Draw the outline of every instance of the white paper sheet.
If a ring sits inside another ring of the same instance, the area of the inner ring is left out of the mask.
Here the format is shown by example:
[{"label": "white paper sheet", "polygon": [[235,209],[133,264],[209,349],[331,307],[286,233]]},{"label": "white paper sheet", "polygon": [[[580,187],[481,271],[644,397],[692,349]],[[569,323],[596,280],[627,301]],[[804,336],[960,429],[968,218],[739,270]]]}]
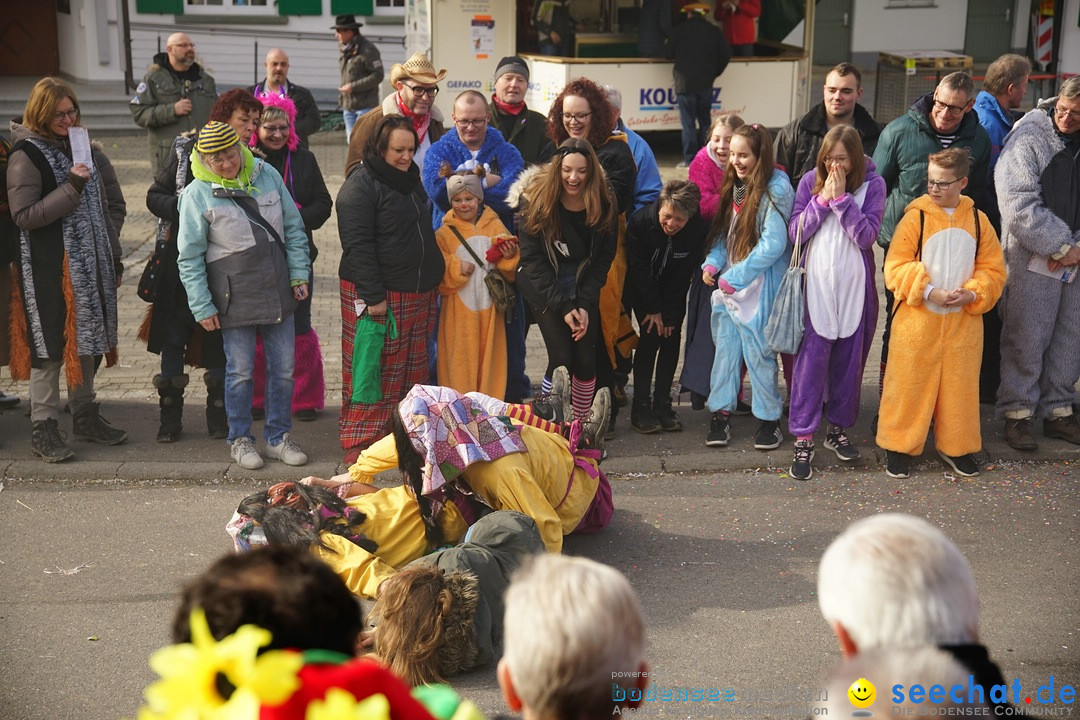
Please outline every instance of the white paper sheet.
[{"label": "white paper sheet", "polygon": [[90,143],[87,130],[82,127],[74,126],[69,128],[68,135],[71,144],[73,164],[77,164],[81,163],[92,169],[93,163]]}]

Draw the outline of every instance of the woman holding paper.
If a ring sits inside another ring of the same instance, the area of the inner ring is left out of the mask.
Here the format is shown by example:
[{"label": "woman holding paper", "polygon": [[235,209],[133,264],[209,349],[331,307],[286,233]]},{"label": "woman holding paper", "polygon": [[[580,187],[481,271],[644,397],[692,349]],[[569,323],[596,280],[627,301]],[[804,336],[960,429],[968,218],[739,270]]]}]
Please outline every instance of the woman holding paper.
[{"label": "woman holding paper", "polygon": [[57,427],[62,407],[59,392],[61,366],[65,364],[74,438],[115,446],[128,436],[100,417],[93,387],[95,362],[103,355],[110,366],[116,363],[117,329],[116,291],[122,270],[119,234],[125,212],[123,198],[110,162],[99,149],[91,147],[80,122],[79,104],[71,87],[57,78],[42,78],[31,91],[23,117],[11,122],[13,147],[7,171],[8,197],[12,217],[20,231],[16,294],[25,312],[13,314],[11,329],[11,377],[28,380],[33,428],[31,450],[46,462],[60,462],[74,456]]}]

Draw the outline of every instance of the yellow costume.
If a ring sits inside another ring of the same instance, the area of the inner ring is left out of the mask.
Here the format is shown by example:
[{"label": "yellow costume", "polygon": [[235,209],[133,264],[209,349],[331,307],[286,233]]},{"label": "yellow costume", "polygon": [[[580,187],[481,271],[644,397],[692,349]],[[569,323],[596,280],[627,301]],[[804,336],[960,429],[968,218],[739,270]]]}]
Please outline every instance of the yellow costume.
[{"label": "yellow costume", "polygon": [[[984,214],[974,209],[973,200],[963,195],[952,216],[925,195],[912,201],[893,235],[884,266],[885,283],[900,304],[893,319],[888,360],[881,400],[877,444],[884,449],[911,455],[921,455],[933,419],[936,449],[949,456],[963,456],[981,450],[978,386],[983,338],[982,314],[993,308],[1003,289],[1006,273],[1002,251],[995,231]],[[974,292],[977,300],[961,307],[946,308],[924,299],[928,285],[948,291],[961,287]],[[976,213],[980,224],[976,242]]]},{"label": "yellow costume", "polygon": [[[577,465],[563,437],[515,422],[528,452],[509,454],[490,462],[478,461],[468,466],[463,474],[466,484],[487,504],[497,510],[516,510],[534,519],[548,552],[561,552],[563,536],[574,531],[595,497],[599,481]],[[375,474],[399,466],[394,439],[392,435],[379,440],[362,453],[355,464],[349,468],[349,475],[357,482],[371,482]],[[418,538],[423,539],[423,529],[418,512],[415,518]],[[443,514],[452,506],[448,502],[444,507]],[[378,539],[365,531],[365,533],[378,543]]]},{"label": "yellow costume", "polygon": [[[366,519],[360,529],[363,534],[377,544],[376,554],[370,553],[344,537],[323,531],[319,536],[327,548],[312,545],[312,551],[338,574],[354,594],[375,599],[380,584],[403,566],[433,550],[426,541],[424,524],[416,501],[405,486],[401,485],[345,499],[348,505],[365,514]],[[447,502],[437,520],[448,543],[456,543],[462,539],[468,527],[456,506]],[[393,439],[390,435],[390,447],[393,448]],[[392,467],[397,466],[396,457]]]},{"label": "yellow costume", "polygon": [[[436,231],[436,240],[443,254],[446,268],[439,290],[442,297],[442,307],[437,339],[438,346],[437,367],[439,383],[463,393],[477,391],[498,398],[504,398],[507,378],[507,362],[505,317],[495,309],[484,281],[485,268],[477,268],[468,276],[461,272],[462,262],[476,266],[476,261],[464,247],[452,228],[457,230],[482,261],[495,238],[510,235],[492,208],[481,206],[482,211],[475,224],[459,219],[452,210],[445,215],[442,226]],[[495,269],[509,280],[514,282],[518,260],[517,253],[511,258],[499,258]]]}]

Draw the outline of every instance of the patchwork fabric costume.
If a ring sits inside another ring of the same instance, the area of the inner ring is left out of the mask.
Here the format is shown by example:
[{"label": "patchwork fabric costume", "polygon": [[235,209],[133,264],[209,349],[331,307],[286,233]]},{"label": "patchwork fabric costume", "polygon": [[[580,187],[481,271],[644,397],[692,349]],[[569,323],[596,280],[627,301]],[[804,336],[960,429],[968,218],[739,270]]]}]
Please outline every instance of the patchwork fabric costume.
[{"label": "patchwork fabric costume", "polygon": [[748,255],[732,265],[727,256],[726,231],[719,235],[702,268],[712,267],[719,271],[719,276],[737,290],[733,296],[718,290],[713,293],[712,331],[716,352],[713,364],[708,409],[714,411],[735,411],[740,380],[740,364],[745,361],[751,380],[753,415],[760,420],[775,421],[781,417],[782,405],[777,378],[777,357],[764,340],[764,331],[782,278],[790,261],[791,248],[788,239],[787,224],[795,196],[785,171],[774,169],[758,209],[756,226],[760,238]]},{"label": "patchwork fabric costume", "polygon": [[[978,383],[982,346],[983,326],[980,316],[995,305],[1005,281],[1005,266],[999,241],[985,213],[975,210],[973,201],[964,195],[951,215],[925,195],[911,202],[894,235],[885,264],[885,282],[897,298],[898,306],[893,317],[891,347],[880,407],[877,443],[883,449],[916,456],[922,453],[932,420],[937,450],[949,456],[963,456],[981,450]],[[928,285],[949,291],[962,287],[974,292],[977,300],[961,307],[945,308],[924,298]]]},{"label": "patchwork fabric costume", "polygon": [[884,209],[886,190],[884,180],[874,172],[873,161],[866,157],[867,175],[862,185],[823,206],[812,192],[816,179],[816,171],[807,172],[800,182],[789,227],[790,238],[795,242],[801,225],[805,254],[806,281],[804,335],[794,366],[789,424],[789,431],[795,436],[815,434],[819,426],[824,402],[824,412],[829,422],[842,428],[853,426],[858,414],[863,371],[876,328],[878,301],[873,250]]}]

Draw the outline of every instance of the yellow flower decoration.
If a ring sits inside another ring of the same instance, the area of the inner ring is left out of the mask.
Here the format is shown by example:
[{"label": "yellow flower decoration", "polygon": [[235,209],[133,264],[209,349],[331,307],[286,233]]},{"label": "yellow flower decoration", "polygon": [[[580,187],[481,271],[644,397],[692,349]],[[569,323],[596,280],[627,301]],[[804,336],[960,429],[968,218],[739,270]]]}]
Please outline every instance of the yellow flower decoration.
[{"label": "yellow flower decoration", "polygon": [[376,694],[359,701],[349,692],[339,688],[332,688],[327,691],[324,700],[313,700],[308,706],[304,720],[388,720],[390,716],[390,703],[384,694]]},{"label": "yellow flower decoration", "polygon": [[197,608],[191,612],[190,626],[192,642],[174,645],[155,652],[150,659],[150,667],[162,677],[145,690],[147,705],[139,711],[138,720],[257,720],[261,704],[276,705],[287,700],[300,685],[297,673],[303,665],[302,654],[292,651],[272,650],[258,656],[258,650],[271,642],[271,632],[253,625],[244,625],[219,642],[213,639],[203,609]]}]

